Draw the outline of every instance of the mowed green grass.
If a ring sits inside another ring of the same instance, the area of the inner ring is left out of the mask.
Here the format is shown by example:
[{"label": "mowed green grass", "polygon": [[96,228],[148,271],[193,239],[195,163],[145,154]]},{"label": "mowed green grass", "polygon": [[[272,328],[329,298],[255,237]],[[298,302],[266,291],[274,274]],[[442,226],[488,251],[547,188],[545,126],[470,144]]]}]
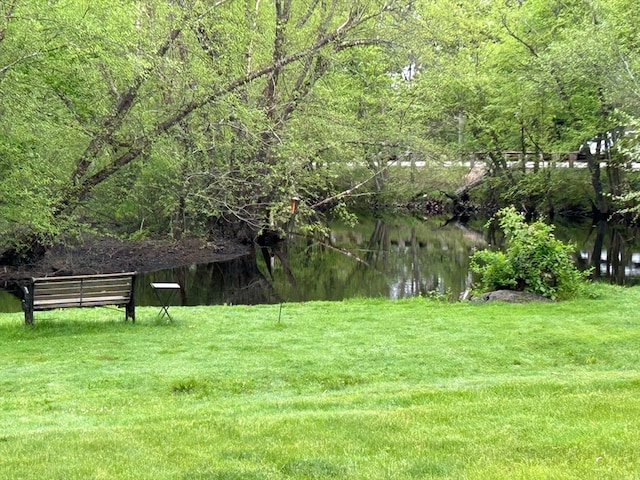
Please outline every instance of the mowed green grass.
[{"label": "mowed green grass", "polygon": [[596,299],[549,304],[449,304],[421,299],[399,301],[369,300],[291,304],[262,306],[171,307],[175,322],[157,321],[158,308],[137,308],[137,324],[123,322],[123,312],[105,308],[35,312],[36,327],[24,327],[22,314],[0,314],[0,478],[5,479],[552,479],[640,479],[640,288],[625,289],[602,286]]}]

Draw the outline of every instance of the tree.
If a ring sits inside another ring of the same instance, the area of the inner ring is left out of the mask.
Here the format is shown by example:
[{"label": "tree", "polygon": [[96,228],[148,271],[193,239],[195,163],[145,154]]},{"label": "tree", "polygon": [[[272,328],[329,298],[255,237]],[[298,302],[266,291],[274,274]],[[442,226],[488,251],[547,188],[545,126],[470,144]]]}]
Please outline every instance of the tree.
[{"label": "tree", "polygon": [[[542,153],[575,151],[586,140],[619,126],[624,114],[637,110],[636,81],[637,51],[633,51],[635,26],[632,21],[621,24],[618,20],[630,6],[628,2],[557,2],[553,0],[528,0],[524,2],[487,3],[467,2],[437,2],[424,8],[425,25],[431,22],[441,27],[428,29],[431,42],[422,46],[423,55],[443,60],[444,68],[423,69],[418,79],[423,102],[432,105],[422,121],[439,127],[432,133],[451,145],[457,141],[461,153],[489,152],[491,171],[512,188],[522,175],[507,168],[501,153],[508,151]],[[608,188],[599,185],[601,158],[592,157],[591,174],[596,208],[605,213],[610,209],[606,193],[614,193],[620,186],[621,170],[614,160],[609,162],[607,170]]]},{"label": "tree", "polygon": [[[172,211],[174,220],[194,213],[200,222],[229,215],[251,225],[253,231],[270,224],[269,216],[291,193],[289,174],[299,174],[279,154],[287,125],[296,110],[347,50],[383,44],[373,29],[384,24],[402,2],[356,2],[348,6],[338,3],[312,2],[307,5],[279,0],[272,5],[262,2],[146,1],[134,5],[94,2],[86,9],[61,5],[45,19],[35,1],[13,2],[11,18],[22,19],[15,25],[16,39],[45,21],[53,26],[59,47],[42,57],[40,65],[16,62],[15,75],[30,79],[30,100],[24,110],[4,119],[5,125],[18,124],[33,129],[29,144],[38,157],[30,176],[35,183],[24,190],[33,197],[26,211],[41,211],[46,220],[42,230],[54,235],[64,220],[73,222],[80,214],[88,219],[111,202],[124,207],[116,194],[136,183],[136,179],[151,179],[176,194],[164,194],[165,215]],[[12,190],[9,178],[22,175],[21,166],[11,165],[1,188]],[[24,217],[19,222],[27,238],[39,229]],[[6,208],[16,211],[24,210],[24,200],[14,195]],[[19,92],[18,80],[3,84],[5,89]],[[5,224],[6,232],[16,239],[19,232]],[[47,41],[37,38],[32,42],[42,50]]]}]

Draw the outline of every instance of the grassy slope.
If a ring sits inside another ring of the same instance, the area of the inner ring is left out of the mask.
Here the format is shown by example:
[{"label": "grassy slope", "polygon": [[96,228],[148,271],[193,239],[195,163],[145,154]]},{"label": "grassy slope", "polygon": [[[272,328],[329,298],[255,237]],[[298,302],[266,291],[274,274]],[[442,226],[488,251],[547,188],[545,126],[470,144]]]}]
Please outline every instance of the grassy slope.
[{"label": "grassy slope", "polygon": [[23,327],[21,314],[0,314],[0,478],[229,479],[336,478],[360,479],[451,478],[479,479],[640,478],[640,440],[640,290],[603,287],[600,299],[552,304],[443,304],[417,299],[403,301],[363,300],[334,303],[285,304],[278,322],[278,306],[172,308],[175,324],[155,321],[156,308],[138,308],[138,324],[124,324],[121,313],[105,308],[36,313],[36,328]]}]

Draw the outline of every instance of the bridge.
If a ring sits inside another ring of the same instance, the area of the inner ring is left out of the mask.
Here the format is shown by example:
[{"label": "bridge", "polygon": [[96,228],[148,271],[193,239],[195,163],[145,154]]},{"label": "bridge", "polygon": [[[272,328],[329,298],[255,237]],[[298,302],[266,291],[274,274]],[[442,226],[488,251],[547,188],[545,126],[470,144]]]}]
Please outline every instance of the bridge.
[{"label": "bridge", "polygon": [[[563,154],[557,153],[547,154],[531,152],[524,153],[517,151],[502,152],[499,156],[505,163],[509,167],[523,167],[527,170],[532,170],[538,168],[578,168],[583,169],[588,167],[587,157],[585,153],[577,151]],[[485,168],[489,163],[494,163],[494,160],[490,157],[498,155],[485,152],[480,152],[469,154],[465,160],[446,160],[441,163],[444,167],[462,166],[472,169],[476,168],[481,169]],[[428,166],[433,163],[425,161],[397,160],[395,164],[404,167],[416,167],[420,168]],[[640,161],[629,161],[624,163],[626,168],[635,169],[640,169]],[[608,165],[608,161],[600,160],[600,167],[604,168]],[[600,158],[606,158],[601,153]]]}]

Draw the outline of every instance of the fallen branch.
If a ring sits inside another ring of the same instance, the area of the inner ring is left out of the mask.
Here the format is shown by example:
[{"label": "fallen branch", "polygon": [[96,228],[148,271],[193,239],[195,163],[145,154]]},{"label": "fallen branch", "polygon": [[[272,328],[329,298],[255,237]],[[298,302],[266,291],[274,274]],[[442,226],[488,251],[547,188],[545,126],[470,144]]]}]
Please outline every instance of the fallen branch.
[{"label": "fallen branch", "polygon": [[351,195],[355,191],[370,181],[378,175],[387,169],[392,165],[398,161],[396,159],[386,164],[382,169],[381,169],[363,181],[354,186],[348,189],[333,196],[327,198],[315,204],[310,206],[311,209],[314,209],[320,206],[340,198],[346,197]]}]

